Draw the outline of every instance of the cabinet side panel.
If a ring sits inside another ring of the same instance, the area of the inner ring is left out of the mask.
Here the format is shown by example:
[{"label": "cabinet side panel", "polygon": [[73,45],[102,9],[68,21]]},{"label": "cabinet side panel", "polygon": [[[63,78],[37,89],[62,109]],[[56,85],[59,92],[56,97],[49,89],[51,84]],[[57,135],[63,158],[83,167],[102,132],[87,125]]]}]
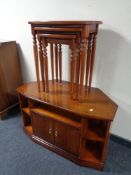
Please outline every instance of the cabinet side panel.
[{"label": "cabinet side panel", "polygon": [[107,155],[108,147],[110,135],[110,128],[111,122],[107,122],[107,127],[105,139],[103,147],[102,158],[101,157],[102,162],[105,162]]},{"label": "cabinet side panel", "polygon": [[18,102],[18,100],[16,92],[16,88],[21,85],[21,78],[20,69],[18,53],[16,43],[15,41],[13,42],[2,43],[2,44],[0,48],[0,67],[2,74],[1,78],[0,76],[0,81],[2,81],[3,82],[4,90],[8,96],[8,100],[10,104],[11,105],[12,105],[17,102]]},{"label": "cabinet side panel", "polygon": [[[0,80],[0,111],[1,111],[8,107],[9,105],[8,95],[6,90],[6,86],[5,88],[3,81]],[[3,77],[3,73],[0,68],[0,79]]]}]

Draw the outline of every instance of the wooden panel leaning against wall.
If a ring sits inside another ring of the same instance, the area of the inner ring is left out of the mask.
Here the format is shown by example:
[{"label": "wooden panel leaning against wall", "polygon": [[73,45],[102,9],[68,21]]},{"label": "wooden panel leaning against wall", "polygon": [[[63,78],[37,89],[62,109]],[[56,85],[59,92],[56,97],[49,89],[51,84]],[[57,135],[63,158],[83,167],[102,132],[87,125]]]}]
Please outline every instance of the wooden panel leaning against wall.
[{"label": "wooden panel leaning against wall", "polygon": [[3,42],[0,42],[0,117],[1,119],[4,117],[8,110],[15,106],[17,103],[18,105],[18,99],[16,91],[16,88],[22,84],[22,81],[20,69],[20,64],[19,60],[18,49],[17,45],[15,41],[7,41]]}]

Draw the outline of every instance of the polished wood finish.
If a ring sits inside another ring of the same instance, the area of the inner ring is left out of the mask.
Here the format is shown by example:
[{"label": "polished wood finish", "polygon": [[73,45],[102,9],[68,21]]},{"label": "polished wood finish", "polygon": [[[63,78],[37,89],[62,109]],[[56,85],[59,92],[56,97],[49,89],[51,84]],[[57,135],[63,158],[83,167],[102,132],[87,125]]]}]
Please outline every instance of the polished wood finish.
[{"label": "polished wood finish", "polygon": [[100,21],[31,21],[27,23],[29,23],[30,24],[39,26],[38,25],[40,26],[43,25],[49,26],[48,25],[50,26],[51,25],[91,25],[95,24],[93,25],[98,24],[102,24],[102,22]]},{"label": "polished wood finish", "polygon": [[47,95],[41,92],[37,91],[37,84],[32,82],[33,83],[26,84],[17,89],[21,93],[28,98],[31,98],[35,100],[38,99],[43,102],[43,100],[46,100],[46,104],[56,107],[60,109],[62,108],[63,109],[77,115],[81,115],[87,118],[91,118],[111,121],[115,118],[114,117],[116,111],[117,105],[99,89],[97,88],[91,88],[90,93],[87,92],[89,91],[85,88],[86,93],[85,100],[86,98],[85,102],[81,103],[79,101],[75,101],[70,98],[70,93],[69,95],[70,89],[70,83],[68,82],[64,82],[61,84],[57,83],[52,83],[52,81],[49,81],[49,94]]},{"label": "polished wood finish", "polygon": [[[56,34],[58,35],[52,34],[38,34],[38,38],[44,43],[43,47],[44,53],[46,50],[46,45],[47,47],[48,43],[53,44],[54,42],[55,46],[55,61],[56,75],[56,79],[57,83],[59,79],[60,83],[62,83],[62,54],[61,43],[64,44],[68,44],[70,47],[71,56],[70,61],[71,62],[70,65],[70,75],[71,89],[71,93],[73,97],[74,89],[74,77],[75,61],[75,43],[74,39],[76,39],[76,36],[74,35],[62,35],[62,34],[60,35]],[[53,63],[51,63],[51,69],[53,73]],[[49,81],[46,81],[46,85],[48,82]],[[51,61],[52,59],[53,55],[52,57],[51,55]],[[58,75],[58,70],[59,70],[59,74]],[[51,54],[52,56],[52,52],[53,52],[52,50]],[[45,72],[46,74],[49,72]],[[43,54],[47,55],[46,53]],[[47,56],[46,59],[44,60],[47,60]],[[46,63],[45,66],[46,68]],[[59,69],[58,68],[59,66]]]},{"label": "polished wood finish", "polygon": [[47,50],[47,43],[43,40],[42,39],[43,53],[44,66],[45,70],[45,80],[46,84],[45,82],[46,86],[45,87],[47,93],[49,91],[48,78],[48,63]]},{"label": "polished wood finish", "polygon": [[56,78],[57,83],[58,81],[58,48],[56,43],[55,46],[55,68],[56,74],[55,72]]},{"label": "polished wood finish", "polygon": [[32,29],[33,40],[33,44],[34,58],[35,63],[36,73],[37,83],[39,91],[40,91],[40,81],[39,68],[39,64],[38,53],[38,49],[36,37],[35,33]]},{"label": "polished wood finish", "polygon": [[92,78],[93,72],[94,61],[95,57],[96,43],[96,34],[98,33],[92,35],[93,37],[92,49],[91,60],[90,72],[89,83],[89,87],[91,87]]},{"label": "polished wood finish", "polygon": [[54,142],[53,133],[53,120],[52,120],[49,118],[45,116],[46,117],[43,117],[37,113],[36,115],[33,110],[32,115],[32,122],[33,134],[44,140],[49,142],[52,143]]},{"label": "polished wood finish", "polygon": [[51,58],[51,65],[52,77],[53,82],[54,80],[54,55],[53,44],[50,44],[50,48]]},{"label": "polished wood finish", "polygon": [[22,109],[24,113],[25,111],[25,113],[29,115],[27,116],[31,116],[31,113],[29,108],[27,107],[23,108]]},{"label": "polished wood finish", "polygon": [[[36,36],[35,37],[41,34],[49,38],[45,41],[48,43],[55,44],[55,65],[56,79],[57,83],[60,78],[60,83],[62,82],[61,71],[62,73],[61,62],[62,52],[59,52],[59,48],[58,47],[63,44],[65,44],[69,45],[71,51],[70,54],[71,54],[70,59],[70,75],[71,89],[70,93],[72,98],[75,100],[84,101],[85,93],[84,88],[84,84],[88,86],[89,86],[89,91],[91,86],[93,74],[93,70],[95,55],[96,42],[96,38],[98,31],[98,26],[103,22],[99,21],[48,21],[33,21],[28,23],[31,24],[32,33]],[[73,42],[75,44],[70,44],[70,43],[66,41],[67,42],[64,41],[66,37],[72,39],[73,41],[72,35],[74,35],[75,39]],[[51,58],[51,65],[52,75],[53,77],[53,73],[52,52],[52,48],[50,52]],[[58,77],[58,68],[59,69],[59,79]],[[79,92],[79,95],[76,95],[76,92]],[[37,81],[39,82],[39,77]],[[84,81],[85,78],[85,83]]]},{"label": "polished wood finish", "polygon": [[[40,68],[41,72],[42,84],[42,90],[45,91],[45,68],[44,63],[43,56],[42,43],[41,38],[38,37],[39,45],[39,54],[40,64],[41,70]],[[39,91],[40,89],[40,83],[39,85]],[[39,79],[38,82],[39,84]]]},{"label": "polished wood finish", "polygon": [[[80,133],[78,129],[77,131],[77,129],[64,124],[62,124],[59,122],[55,122],[54,124],[54,128],[55,134],[54,132],[55,138],[55,145],[60,148],[66,151],[75,155],[78,155],[79,153],[79,149]],[[63,135],[64,133],[64,137]]]},{"label": "polished wood finish", "polygon": [[8,41],[6,42],[1,42],[0,45],[0,117],[4,117],[4,113],[5,115],[7,111],[13,107],[18,104],[18,98],[16,92],[16,88],[22,84],[21,77],[20,67],[18,51],[17,45],[15,41]]},{"label": "polished wood finish", "polygon": [[[99,89],[91,87],[93,73],[93,69],[95,57],[96,39],[98,31],[98,27],[101,22],[99,21],[57,21],[41,22],[30,22],[34,41],[34,54],[36,69],[37,82],[28,83],[18,88],[17,91],[19,95],[24,127],[25,132],[36,142],[53,151],[71,160],[80,165],[96,168],[102,170],[106,159],[110,132],[110,125],[114,118],[117,109],[117,105]],[[62,78],[62,45],[67,45],[70,51],[70,80],[66,82]],[[52,79],[49,81],[48,73],[50,69],[48,65],[49,58],[51,63],[51,71]],[[46,54],[49,49],[50,55]],[[39,74],[40,71],[41,77]]]},{"label": "polished wood finish", "polygon": [[59,71],[60,83],[62,83],[62,48],[60,43],[59,46],[59,50],[58,48],[59,58]]},{"label": "polished wood finish", "polygon": [[32,109],[32,112],[36,113],[42,116],[48,116],[48,118],[58,121],[61,123],[67,124],[68,125],[79,129],[81,127],[79,122],[75,121],[72,120],[72,119],[62,116],[59,115],[48,111],[40,108],[34,108],[36,109]]},{"label": "polished wood finish", "polygon": [[[88,44],[87,54],[86,63],[86,74],[85,81],[85,85],[88,86],[88,83],[89,79],[88,81],[89,77],[90,66],[91,58],[91,53],[92,49],[91,51],[92,47],[92,35],[91,34],[89,35]],[[91,86],[91,85],[90,84],[90,86]]]},{"label": "polished wood finish", "polygon": [[19,96],[23,117],[24,127],[25,132],[36,142],[57,153],[71,160],[80,165],[93,167],[102,170],[104,166],[104,164],[107,154],[107,148],[109,140],[109,136],[110,124],[114,117],[117,109],[117,105],[98,88],[90,88],[90,94],[85,85],[84,89],[86,92],[86,100],[82,103],[78,101],[71,99],[69,94],[70,88],[70,83],[62,81],[62,84],[58,82],[50,80],[48,81],[49,85],[49,91],[48,95],[38,90],[36,82],[30,83],[22,86],[17,89]]}]

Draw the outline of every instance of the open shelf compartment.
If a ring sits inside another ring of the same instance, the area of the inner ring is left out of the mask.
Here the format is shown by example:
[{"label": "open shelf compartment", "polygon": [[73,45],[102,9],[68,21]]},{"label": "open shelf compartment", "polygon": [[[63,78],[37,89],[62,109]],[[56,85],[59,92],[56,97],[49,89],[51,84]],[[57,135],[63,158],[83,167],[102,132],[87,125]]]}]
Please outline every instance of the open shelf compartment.
[{"label": "open shelf compartment", "polygon": [[42,108],[35,108],[31,109],[31,111],[44,117],[47,117],[60,122],[71,126],[76,128],[79,129],[81,128],[81,121],[75,120],[75,118],[71,117],[67,116],[69,117],[62,116],[64,115],[59,114],[49,111],[46,110]]},{"label": "open shelf compartment", "polygon": [[25,112],[29,117],[30,115],[31,117],[30,108],[26,107],[21,109],[23,110],[21,111]]},{"label": "open shelf compartment", "polygon": [[105,137],[107,126],[106,122],[101,120],[97,120],[89,119],[88,122],[88,127],[86,137],[86,139],[94,141],[104,142],[105,138]]},{"label": "open shelf compartment", "polygon": [[82,156],[81,154],[83,160],[92,162],[96,162],[100,163],[101,161],[102,154],[103,148],[103,143],[95,141],[87,140],[85,141],[84,142],[83,147],[83,151]]},{"label": "open shelf compartment", "polygon": [[28,113],[23,110],[22,113],[23,117],[24,127],[25,131],[30,135],[32,134],[32,129],[31,118],[28,114]]},{"label": "open shelf compartment", "polygon": [[31,115],[30,111],[28,98],[24,97],[23,95],[19,94],[19,98],[22,111],[23,121],[24,125],[24,129],[27,134],[32,135],[32,128],[31,119]]}]

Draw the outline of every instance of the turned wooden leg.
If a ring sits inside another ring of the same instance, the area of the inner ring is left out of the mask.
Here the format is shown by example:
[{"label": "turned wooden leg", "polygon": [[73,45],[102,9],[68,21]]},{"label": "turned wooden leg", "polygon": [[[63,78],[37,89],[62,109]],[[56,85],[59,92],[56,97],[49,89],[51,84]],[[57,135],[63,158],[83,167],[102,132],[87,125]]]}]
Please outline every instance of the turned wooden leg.
[{"label": "turned wooden leg", "polygon": [[39,65],[38,54],[37,43],[36,39],[36,35],[37,34],[33,33],[33,44],[34,56],[35,62],[36,74],[37,82],[39,93],[40,91],[40,82],[39,69]]},{"label": "turned wooden leg", "polygon": [[78,100],[79,84],[79,80],[80,72],[80,49],[81,48],[77,47],[76,52],[76,79],[75,92],[75,99]]},{"label": "turned wooden leg", "polygon": [[58,82],[58,51],[57,44],[55,44],[55,63],[56,77],[56,82]]},{"label": "turned wooden leg", "polygon": [[53,44],[50,44],[50,48],[51,60],[51,68],[52,78],[53,83],[54,81],[54,55],[53,48]]},{"label": "turned wooden leg", "polygon": [[88,42],[87,56],[86,65],[86,70],[85,81],[85,85],[87,88],[88,85],[89,77],[90,65],[91,59],[91,55],[92,41],[91,43],[92,39],[91,35],[89,35]]},{"label": "turned wooden leg", "polygon": [[42,45],[41,40],[42,39],[38,38],[39,42],[39,51],[40,65],[41,71],[42,85],[42,90],[45,91],[45,80],[44,69],[44,65],[43,56]]},{"label": "turned wooden leg", "polygon": [[79,96],[79,100],[82,101],[84,100],[84,80],[85,68],[86,58],[87,44],[87,40],[85,39],[82,40],[81,48],[81,52],[80,65],[80,86],[79,93],[80,91]]},{"label": "turned wooden leg", "polygon": [[93,42],[92,49],[91,60],[90,71],[89,84],[89,89],[91,86],[93,73],[94,62],[95,58],[96,42],[96,34],[94,34],[93,37]]},{"label": "turned wooden leg", "polygon": [[62,51],[61,44],[59,44],[59,50],[58,48],[59,58],[59,72],[60,84],[62,81]]},{"label": "turned wooden leg", "polygon": [[43,52],[44,63],[45,67],[44,65],[45,69],[45,73],[46,85],[46,92],[49,92],[48,77],[48,62],[47,51],[47,47],[46,49],[47,45],[44,39],[42,41],[43,49],[44,54]]},{"label": "turned wooden leg", "polygon": [[74,55],[75,57],[74,50],[74,41],[73,43],[70,47],[70,76],[71,90],[71,97],[74,98],[74,69],[75,65],[73,64],[75,64],[75,60]]}]

